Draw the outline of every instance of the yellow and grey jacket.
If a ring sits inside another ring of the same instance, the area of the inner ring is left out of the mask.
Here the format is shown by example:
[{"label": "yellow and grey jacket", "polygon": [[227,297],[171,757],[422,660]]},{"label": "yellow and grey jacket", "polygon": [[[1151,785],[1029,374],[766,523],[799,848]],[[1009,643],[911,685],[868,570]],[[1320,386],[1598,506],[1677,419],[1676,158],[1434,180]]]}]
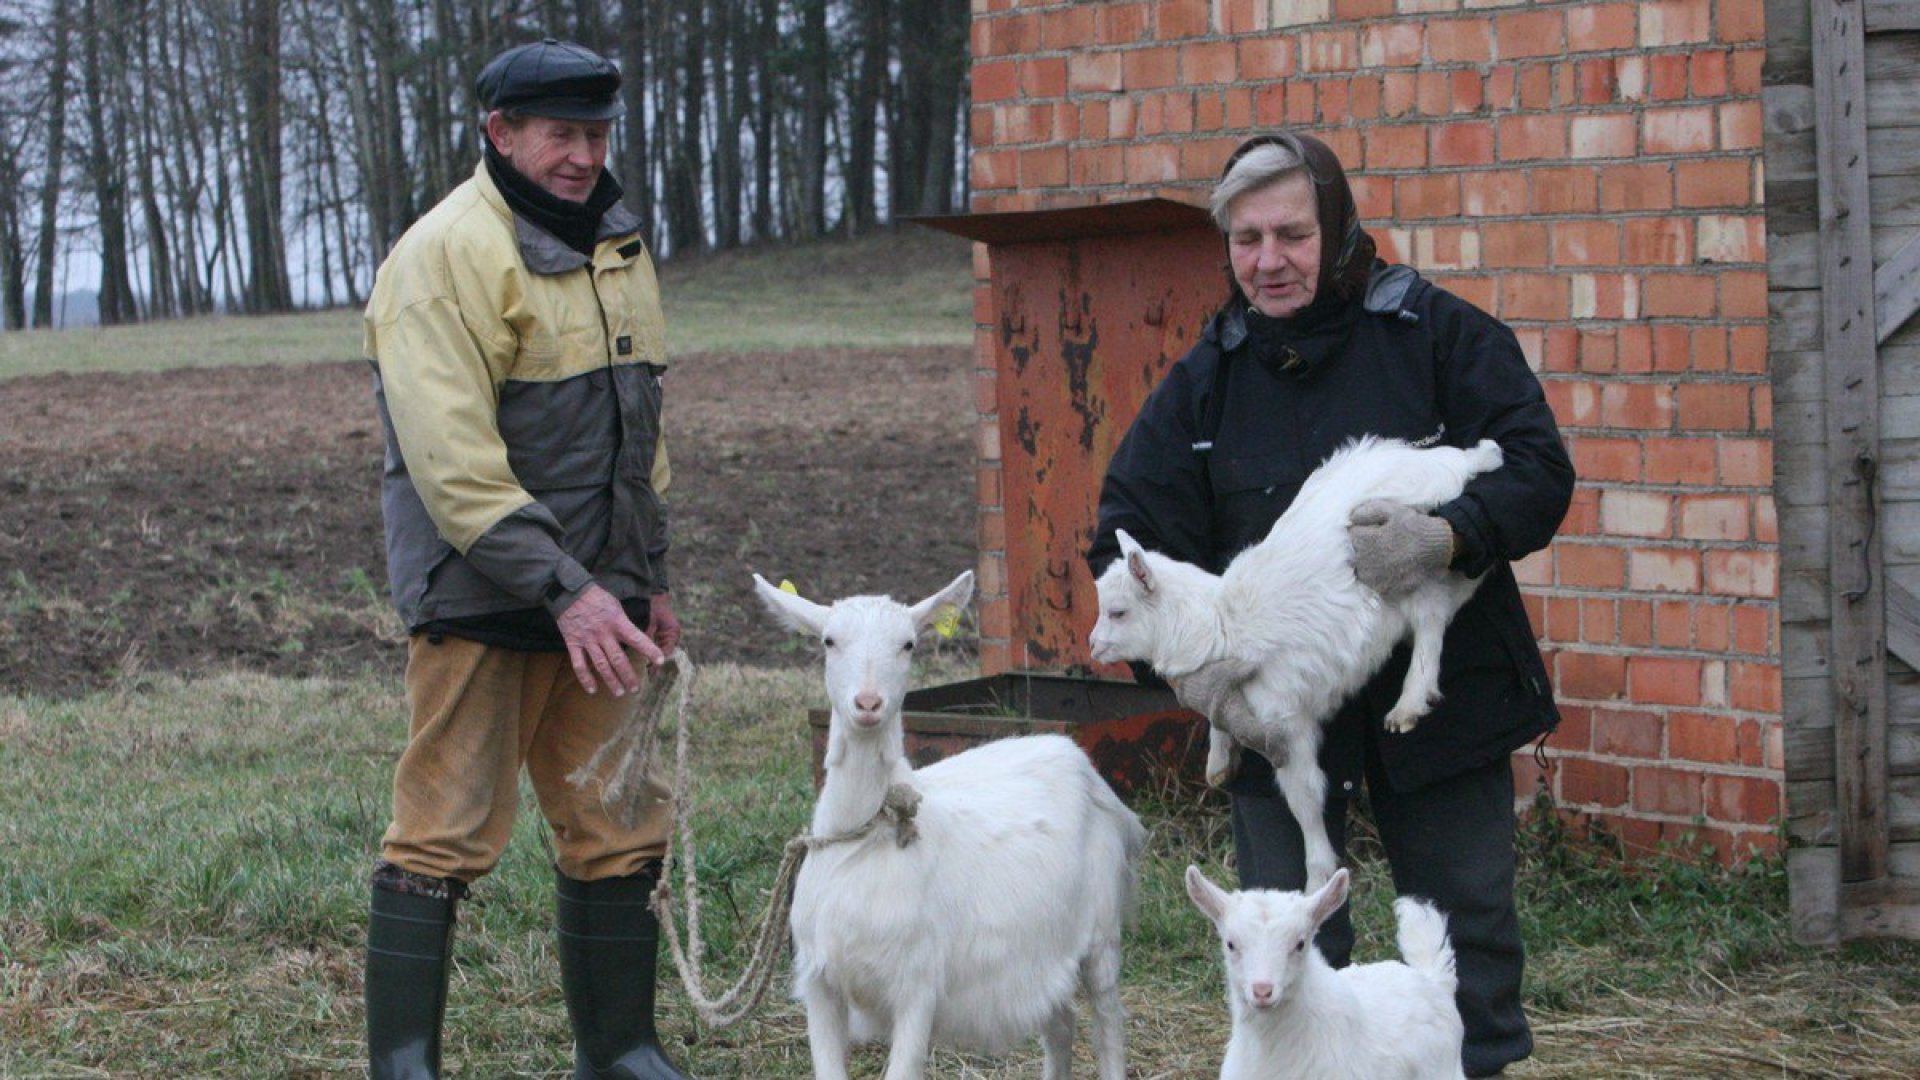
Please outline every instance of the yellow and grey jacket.
[{"label": "yellow and grey jacket", "polygon": [[626,602],[667,591],[668,515],[659,497],[670,479],[660,422],[665,350],[658,284],[634,215],[617,205],[605,212],[591,259],[510,211],[483,165],[405,233],[380,269],[365,315],[365,340],[386,439],[382,500],[390,589],[398,612],[411,629],[432,622],[543,606],[555,616],[592,582]]}]

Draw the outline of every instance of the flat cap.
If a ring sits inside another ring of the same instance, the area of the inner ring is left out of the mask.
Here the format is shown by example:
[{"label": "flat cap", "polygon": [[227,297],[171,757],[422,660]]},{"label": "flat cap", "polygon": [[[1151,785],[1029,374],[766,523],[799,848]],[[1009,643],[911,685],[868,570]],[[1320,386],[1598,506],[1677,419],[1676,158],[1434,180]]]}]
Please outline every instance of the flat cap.
[{"label": "flat cap", "polygon": [[489,61],[475,80],[477,101],[487,110],[575,120],[610,120],[623,115],[625,108],[618,95],[622,75],[610,61],[578,44],[550,38],[509,48]]}]

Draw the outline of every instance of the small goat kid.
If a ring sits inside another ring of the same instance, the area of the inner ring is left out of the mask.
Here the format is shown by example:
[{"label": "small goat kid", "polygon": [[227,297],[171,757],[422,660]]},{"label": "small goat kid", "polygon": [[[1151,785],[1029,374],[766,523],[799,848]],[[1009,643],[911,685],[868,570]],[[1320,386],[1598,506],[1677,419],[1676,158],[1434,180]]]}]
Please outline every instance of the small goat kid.
[{"label": "small goat kid", "polygon": [[1038,1032],[1043,1042],[1046,1080],[1070,1077],[1076,988],[1084,988],[1091,1002],[1094,1051],[1099,1080],[1124,1080],[1124,1013],[1118,996],[1122,929],[1132,901],[1144,830],[1072,741],[1060,735],[994,741],[915,771],[905,757],[901,707],[916,639],[944,607],[965,605],[973,591],[970,572],[911,608],[881,596],[850,597],[824,607],[755,579],[758,596],[782,623],[822,640],[831,711],[824,780],[811,822],[815,838],[858,833],[881,813],[890,788],[909,787],[920,796],[911,826],[881,827],[810,852],[799,871],[790,922],[795,951],[794,987],[805,1008],[815,1078],[844,1080],[849,1042],[884,1037],[891,1045],[885,1080],[918,1080],[933,1041],[997,1051]]},{"label": "small goat kid", "polygon": [[1497,468],[1503,459],[1498,444],[1485,439],[1472,450],[1443,447],[1420,449],[1402,441],[1365,438],[1341,448],[1307,478],[1296,498],[1262,541],[1237,555],[1221,576],[1140,547],[1123,529],[1118,535],[1122,554],[1098,579],[1099,615],[1089,638],[1096,662],[1145,661],[1175,684],[1204,667],[1223,663],[1247,674],[1227,707],[1212,709],[1208,779],[1226,775],[1233,745],[1259,749],[1275,766],[1276,783],[1304,834],[1309,889],[1326,882],[1337,864],[1324,824],[1325,779],[1317,760],[1322,724],[1385,663],[1395,645],[1412,631],[1412,658],[1400,696],[1385,720],[1388,731],[1408,732],[1439,698],[1439,662],[1445,627],[1479,582],[1455,572],[1388,602],[1354,577],[1348,516],[1364,501],[1387,498],[1426,510],[1458,496],[1472,476]]},{"label": "small goat kid", "polygon": [[1194,904],[1213,922],[1222,943],[1232,1028],[1220,1080],[1460,1080],[1463,1025],[1455,1002],[1456,974],[1443,916],[1427,902],[1403,897],[1394,903],[1402,961],[1385,961],[1335,970],[1327,964],[1312,940],[1319,926],[1347,900],[1349,878],[1342,869],[1314,894],[1261,890],[1228,893],[1190,865],[1186,872],[1187,891]]}]

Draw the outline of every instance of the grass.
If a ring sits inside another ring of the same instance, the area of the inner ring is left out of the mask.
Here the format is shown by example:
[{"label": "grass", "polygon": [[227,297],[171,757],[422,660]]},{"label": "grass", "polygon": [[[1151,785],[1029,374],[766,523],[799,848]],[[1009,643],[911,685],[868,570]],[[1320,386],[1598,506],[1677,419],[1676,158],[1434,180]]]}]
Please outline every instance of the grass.
[{"label": "grass", "polygon": [[[359,978],[366,876],[387,811],[387,787],[405,719],[398,686],[380,678],[286,682],[239,674],[189,683],[161,676],[73,702],[0,697],[0,1077],[358,1076],[362,1019]],[[1899,1076],[1920,1050],[1920,948],[1910,944],[1804,951],[1787,940],[1784,874],[1777,859],[1729,870],[1679,855],[1626,866],[1606,838],[1572,831],[1550,812],[1533,814],[1522,839],[1521,910],[1532,951],[1528,997],[1541,1047],[1515,1077]],[[759,913],[783,842],[804,826],[811,798],[807,720],[819,694],[811,662],[785,667],[703,669],[694,690],[695,815],[713,993],[732,976],[748,921]],[[464,910],[447,1028],[451,1076],[564,1077],[568,1034],[550,944],[550,854],[529,798],[506,858]],[[1215,945],[1178,883],[1189,860],[1230,881],[1224,814],[1217,796],[1172,782],[1139,809],[1153,831],[1124,980],[1136,1077],[1201,1077],[1215,1072],[1225,1028]],[[751,1021],[674,1046],[690,1075],[765,1079],[807,1076],[803,1017],[777,994]],[[1390,952],[1385,872],[1364,822],[1353,833],[1360,960]],[[1008,1077],[1037,1075],[1037,1051],[1028,1047],[999,1062],[941,1052],[933,1076]],[[664,994],[668,1032],[696,1032],[684,996],[675,985]],[[967,677],[964,663],[950,658],[920,676],[923,684]],[[860,1055],[857,1076],[877,1076],[883,1059],[873,1050]]]},{"label": "grass", "polygon": [[[672,355],[719,351],[782,351],[811,348],[887,348],[917,345],[965,345],[972,341],[971,255],[967,242],[911,225],[852,240],[833,240],[671,260],[658,267]],[[65,372],[126,372],[240,364],[293,364],[361,358],[361,311],[335,309],[253,317],[217,316],[117,327],[22,331],[0,335],[0,379]]]}]

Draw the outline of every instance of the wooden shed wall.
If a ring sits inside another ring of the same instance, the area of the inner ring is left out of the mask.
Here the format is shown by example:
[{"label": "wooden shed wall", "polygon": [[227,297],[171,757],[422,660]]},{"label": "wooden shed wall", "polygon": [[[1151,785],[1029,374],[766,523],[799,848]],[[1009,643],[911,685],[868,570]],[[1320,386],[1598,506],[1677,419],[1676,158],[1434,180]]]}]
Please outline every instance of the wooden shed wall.
[{"label": "wooden shed wall", "polygon": [[1920,0],[1845,3],[1770,1],[1765,85],[1771,365],[1775,390],[1776,484],[1782,559],[1783,711],[1795,932],[1806,941],[1880,935],[1920,937],[1920,628],[1920,380],[1920,320],[1909,317],[1920,294]]}]

